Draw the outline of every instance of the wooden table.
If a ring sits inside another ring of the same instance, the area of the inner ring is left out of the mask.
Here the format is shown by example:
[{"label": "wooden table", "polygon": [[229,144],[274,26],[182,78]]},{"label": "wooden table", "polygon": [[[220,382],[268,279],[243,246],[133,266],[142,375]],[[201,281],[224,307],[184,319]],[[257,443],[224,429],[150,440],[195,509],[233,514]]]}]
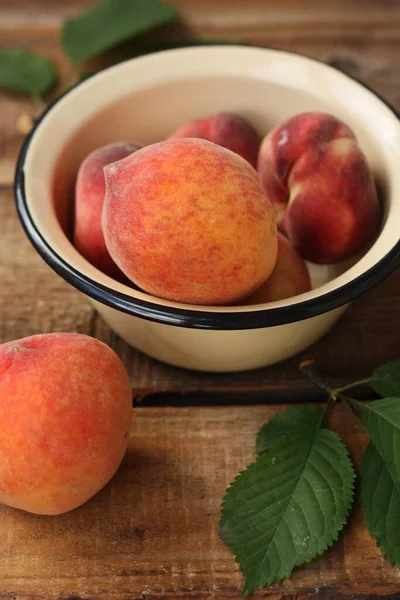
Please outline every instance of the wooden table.
[{"label": "wooden table", "polygon": [[[29,515],[0,506],[0,600],[99,599],[106,600],[239,599],[242,579],[229,550],[218,540],[217,525],[223,491],[231,480],[253,457],[253,439],[258,427],[292,400],[314,401],[317,395],[302,378],[297,367],[300,360],[313,356],[333,383],[367,376],[375,365],[399,356],[400,270],[354,304],[334,329],[310,350],[279,365],[257,371],[232,375],[199,374],[165,366],[140,354],[117,338],[93,311],[87,300],[49,269],[30,246],[18,222],[13,201],[12,184],[15,159],[23,137],[15,126],[20,115],[36,112],[25,98],[4,94],[0,96],[0,343],[40,332],[77,331],[96,336],[116,350],[127,366],[138,405],[135,409],[129,449],[121,469],[110,485],[83,507],[67,515],[49,518]],[[295,51],[325,60],[360,78],[400,109],[400,4],[394,0],[285,0],[170,0],[182,10],[183,24],[163,33],[166,39],[180,35],[182,29],[198,35],[236,39]],[[355,510],[345,534],[327,554],[296,572],[290,580],[259,592],[255,595],[282,600],[400,598],[400,572],[387,564],[362,525],[362,511]],[[58,44],[58,30],[62,18],[91,3],[86,0],[0,0],[0,46],[21,46],[50,55],[65,78],[68,69]],[[343,436],[357,462],[367,439],[353,419],[338,408],[331,425]]]}]

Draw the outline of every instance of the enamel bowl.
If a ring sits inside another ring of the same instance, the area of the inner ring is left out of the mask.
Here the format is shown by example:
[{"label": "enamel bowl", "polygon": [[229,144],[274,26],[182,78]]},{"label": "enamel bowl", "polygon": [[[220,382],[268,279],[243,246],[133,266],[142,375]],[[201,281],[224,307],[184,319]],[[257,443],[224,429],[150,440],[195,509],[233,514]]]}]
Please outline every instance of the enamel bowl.
[{"label": "enamel bowl", "polygon": [[[109,326],[128,343],[159,360],[186,368],[210,371],[239,371],[268,365],[294,355],[312,344],[329,330],[352,300],[375,285],[400,263],[400,124],[398,116],[375,94],[344,74],[322,63],[294,54],[266,49],[235,46],[218,46],[172,50],[140,57],[103,71],[80,84],[55,101],[42,116],[24,144],[17,167],[15,188],[18,211],[27,235],[41,256],[64,279],[87,295]],[[132,139],[146,144],[161,140],[186,121],[223,110],[237,112],[248,118],[263,134],[292,115],[305,111],[325,111],[343,120],[353,128],[374,172],[384,208],[381,231],[375,243],[361,256],[349,263],[326,267],[309,265],[313,286],[313,291],[283,301],[253,306],[227,307],[196,306],[162,300],[118,283],[92,266],[75,250],[70,240],[74,182],[79,164],[90,151],[104,144],[122,139]]]}]

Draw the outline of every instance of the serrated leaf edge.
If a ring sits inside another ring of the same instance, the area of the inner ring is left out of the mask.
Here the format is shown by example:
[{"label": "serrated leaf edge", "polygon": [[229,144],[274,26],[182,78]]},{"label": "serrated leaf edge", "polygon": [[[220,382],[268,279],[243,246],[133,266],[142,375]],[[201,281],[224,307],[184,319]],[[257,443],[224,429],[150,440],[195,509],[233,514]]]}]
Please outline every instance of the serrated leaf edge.
[{"label": "serrated leaf edge", "polygon": [[[327,532],[330,538],[325,547],[308,560],[296,562],[292,569],[288,569],[281,578],[272,578],[266,581],[262,587],[279,583],[290,576],[294,569],[300,566],[308,564],[318,556],[320,556],[338,540],[339,536],[347,522],[353,506],[355,489],[355,483],[356,475],[353,463],[350,455],[346,446],[340,437],[336,432],[331,432],[336,434],[342,445],[344,452],[344,457],[348,458],[348,463],[351,473],[351,483],[344,488],[349,493],[350,501],[341,523],[334,531]],[[235,478],[225,490],[225,497],[236,482],[250,467],[258,461],[256,460],[249,464],[247,468],[239,472]],[[221,516],[218,523],[219,529],[221,532],[221,523],[224,516],[225,504],[225,499],[222,503]],[[241,595],[245,597],[249,596],[256,588],[247,591],[245,584]],[[241,568],[240,562],[237,558],[237,554],[232,544],[228,544],[234,554],[236,563]],[[223,537],[220,532],[221,540],[226,543]],[[265,455],[263,451],[260,456]]]},{"label": "serrated leaf edge", "polygon": [[371,410],[375,415],[383,420],[394,428],[400,430],[400,425],[397,427],[393,426],[391,422],[383,415],[379,412],[375,410],[374,405],[382,402],[388,400],[398,400],[400,403],[400,397],[394,396],[389,396],[387,397],[383,397],[368,404],[363,405],[362,410],[362,423],[370,437],[370,441],[374,446],[381,457],[392,479],[395,486],[400,494],[400,480],[398,485],[393,478],[390,471],[387,460],[373,440],[368,428],[368,426],[364,421],[363,415],[365,411]]},{"label": "serrated leaf edge", "polygon": [[334,533],[330,532],[330,541],[328,541],[325,547],[318,552],[311,558],[308,560],[296,562],[292,569],[287,572],[281,579],[275,579],[267,582],[265,585],[270,585],[281,582],[285,579],[290,576],[294,569],[304,565],[308,564],[318,556],[323,555],[326,551],[329,548],[338,540],[339,536],[347,522],[349,516],[353,505],[355,489],[355,483],[356,475],[350,455],[345,445],[339,436],[338,436],[345,450],[345,454],[348,458],[351,469],[352,481],[351,485],[344,488],[348,493],[349,491],[350,499],[349,506],[345,514],[342,522],[336,530],[336,527]]},{"label": "serrated leaf edge", "polygon": [[[361,476],[361,487],[360,494],[361,504],[364,511],[364,523],[370,536],[375,540],[376,544],[380,551],[383,557],[387,559],[389,563],[393,566],[400,567],[400,562],[398,565],[396,562],[383,548],[382,536],[373,534],[370,529],[369,520],[367,517],[367,513],[364,502],[363,488],[362,483],[363,479]],[[368,442],[373,446],[381,458],[385,465],[387,471],[393,483],[394,488],[395,488],[399,491],[396,484],[391,475],[384,459],[379,450],[376,446],[372,441]],[[363,453],[363,457],[368,447],[368,444]]]}]

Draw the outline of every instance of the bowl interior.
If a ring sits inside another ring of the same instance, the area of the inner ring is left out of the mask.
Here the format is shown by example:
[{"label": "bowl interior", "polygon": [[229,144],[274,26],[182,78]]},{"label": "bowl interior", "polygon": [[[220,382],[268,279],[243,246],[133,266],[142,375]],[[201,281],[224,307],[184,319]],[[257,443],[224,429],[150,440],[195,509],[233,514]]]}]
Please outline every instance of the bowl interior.
[{"label": "bowl interior", "polygon": [[[371,267],[392,248],[399,238],[398,228],[393,225],[400,220],[400,178],[397,173],[400,156],[400,127],[397,118],[376,96],[346,76],[323,64],[295,55],[270,50],[236,47],[217,47],[174,50],[136,59],[102,72],[79,86],[62,98],[48,113],[37,128],[29,146],[24,167],[27,203],[39,231],[56,252],[79,271],[96,281],[133,297],[168,306],[235,312],[279,307],[303,301],[331,291],[350,281]],[[248,118],[262,134],[292,115],[305,111],[324,111],[341,118],[353,128],[374,172],[384,208],[382,228],[379,238],[364,255],[345,263],[329,266],[309,265],[314,289],[306,294],[282,301],[254,307],[192,307],[158,299],[114,281],[91,265],[73,248],[70,239],[73,211],[73,199],[76,174],[82,160],[93,149],[113,141],[128,139],[147,144],[162,140],[188,120],[221,111],[236,111]]]}]

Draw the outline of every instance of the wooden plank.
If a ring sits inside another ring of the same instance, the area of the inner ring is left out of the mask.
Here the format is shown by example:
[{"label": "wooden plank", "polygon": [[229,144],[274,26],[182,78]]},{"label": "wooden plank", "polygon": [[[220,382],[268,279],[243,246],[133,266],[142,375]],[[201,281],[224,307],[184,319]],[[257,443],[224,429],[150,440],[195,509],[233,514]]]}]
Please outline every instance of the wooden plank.
[{"label": "wooden plank", "polygon": [[[253,459],[255,433],[262,424],[283,408],[274,406],[258,407],[135,409],[127,455],[120,470],[110,484],[84,506],[68,514],[56,517],[33,516],[4,506],[0,507],[0,598],[51,600],[55,598],[124,600],[188,598],[193,599],[239,599],[242,578],[229,550],[219,539],[217,525],[220,513],[220,503],[225,489],[235,475]],[[357,508],[352,514],[349,526],[336,544],[323,556],[297,571],[280,586],[272,586],[255,596],[279,600],[314,598],[329,600],[341,598],[374,598],[380,593],[399,598],[400,572],[381,559],[377,546],[363,527],[361,511]],[[343,437],[357,463],[367,439],[357,422],[338,406],[332,417],[332,426]]]},{"label": "wooden plank", "polygon": [[[397,58],[400,52],[400,39],[390,41],[372,40],[366,45],[365,36],[356,35],[348,37],[334,36],[324,40],[304,39],[294,30],[290,36],[272,38],[264,34],[254,32],[250,42],[259,45],[268,45],[281,49],[297,52],[326,61],[356,77],[375,89],[395,107],[400,110],[400,88],[398,71],[396,70]],[[23,115],[39,116],[41,110],[24,97],[0,92],[0,186],[12,185],[15,163],[24,134],[17,130],[18,119]],[[49,99],[56,95],[59,91],[68,87],[76,78],[61,52],[56,37],[42,34],[38,36],[25,32],[11,32],[7,36],[0,30],[0,46],[15,45],[31,49],[49,56],[55,64],[60,75],[60,81],[57,90]],[[124,50],[124,57],[129,56],[129,51]],[[112,63],[112,57],[108,56],[107,61]]]},{"label": "wooden plank", "polygon": [[[299,4],[296,0],[287,1],[283,11],[280,0],[236,0],[232,2],[208,0],[174,0],[182,13],[181,25],[162,29],[156,36],[161,39],[169,39],[189,35],[220,37],[243,40],[249,43],[274,47],[297,52],[333,63],[361,79],[384,96],[396,107],[400,108],[400,90],[397,63],[400,47],[400,4],[396,2],[382,2],[378,0],[366,0],[362,4],[357,0],[328,0],[322,3],[315,0],[305,0]],[[21,46],[44,54],[52,59],[60,73],[60,84],[55,94],[74,80],[71,68],[62,53],[59,42],[59,27],[62,20],[92,2],[80,0],[69,2],[42,0],[33,2],[26,0],[16,3],[12,0],[0,0],[0,46]],[[23,137],[16,129],[16,124],[21,114],[37,115],[40,111],[22,98],[7,94],[0,94],[0,185],[12,184],[15,160]],[[105,58],[106,65],[117,57],[129,57],[129,45]]]},{"label": "wooden plank", "polygon": [[378,364],[398,357],[399,336],[397,307],[400,303],[400,270],[352,305],[345,315],[329,334],[312,348],[298,356],[271,367],[237,374],[210,374],[193,372],[165,365],[145,356],[122,341],[96,316],[87,299],[66,283],[46,265],[30,245],[18,221],[11,190],[2,189],[0,196],[0,343],[34,334],[53,331],[76,331],[93,335],[110,345],[122,358],[128,370],[136,394],[140,396],[159,391],[245,391],[295,389],[305,383],[297,367],[301,360],[312,357],[316,358],[321,369],[334,382],[341,382],[364,377]]},{"label": "wooden plank", "polygon": [[[127,456],[113,482],[84,507],[62,517],[38,517],[0,506],[0,600],[145,600],[239,600],[242,579],[229,550],[219,541],[217,529],[221,498],[228,483],[253,457],[254,436],[260,425],[284,407],[251,405],[243,407],[136,408]],[[400,271],[355,303],[332,331],[312,349],[277,366],[241,374],[200,374],[162,365],[126,345],[97,317],[86,298],[60,279],[33,251],[17,220],[11,190],[15,161],[23,136],[15,126],[21,114],[38,115],[38,109],[22,97],[0,93],[0,342],[46,331],[78,331],[99,337],[116,350],[126,365],[137,397],[154,392],[243,391],[252,403],[252,391],[298,390],[304,383],[297,366],[303,358],[316,357],[320,367],[335,384],[366,376],[376,364],[398,357],[398,307],[400,299]],[[297,52],[324,60],[365,81],[400,109],[398,59],[400,48],[400,4],[389,0],[301,0],[257,0],[172,0],[182,11],[182,25],[158,32],[161,40],[187,34],[231,38]],[[255,595],[277,600],[400,600],[400,573],[381,559],[378,549],[362,525],[362,513],[358,508],[351,516],[349,528],[332,549],[279,586],[273,586]],[[62,19],[91,4],[93,0],[0,0],[0,46],[22,46],[48,55],[62,75],[58,91],[71,80],[71,70],[59,47],[58,32]],[[357,424],[339,407],[331,423],[347,443],[357,464],[367,439]],[[118,52],[104,59],[111,62]],[[120,54],[129,54],[129,45]]]},{"label": "wooden plank", "polygon": [[[296,369],[300,358],[316,356],[322,368],[335,382],[366,375],[378,363],[396,357],[398,350],[398,322],[395,312],[400,293],[400,275],[396,274],[354,304],[341,321],[328,336],[309,351],[277,366],[243,374],[227,375],[199,374],[163,365],[142,355],[119,340],[92,311],[87,301],[48,269],[29,246],[16,219],[10,191],[3,191],[0,199],[1,223],[1,274],[9,284],[0,290],[0,300],[4,307],[0,320],[0,341],[51,330],[77,330],[95,335],[115,348],[125,361],[138,394],[161,390],[252,390],[284,388],[293,389],[305,384]],[[400,108],[400,90],[397,65],[400,48],[400,36],[387,28],[390,23],[395,23],[400,7],[397,3],[384,3],[373,0],[366,2],[349,2],[338,11],[338,2],[319,3],[309,0],[302,2],[301,10],[296,2],[289,3],[283,12],[278,1],[251,0],[245,3],[239,0],[230,3],[227,17],[226,3],[203,0],[180,1],[186,21],[194,32],[210,35],[209,27],[214,23],[213,35],[226,35],[225,26],[229,20],[232,37],[240,37],[243,32],[252,43],[269,44],[289,50],[297,51],[326,60],[362,79],[389,99],[396,107]],[[69,67],[60,50],[57,37],[57,28],[61,18],[85,4],[77,0],[71,3],[42,1],[33,3],[27,0],[18,2],[0,0],[0,45],[21,45],[49,55],[61,70],[62,86],[67,79]],[[23,137],[15,128],[20,114],[36,114],[37,110],[21,97],[5,94],[0,96],[0,185],[11,185],[16,156]],[[320,35],[320,27],[315,27],[305,33],[298,25],[299,18],[314,24],[319,18],[330,30],[326,37]],[[356,23],[371,19],[371,29],[367,35]],[[338,29],[331,17],[336,6],[337,19],[347,23],[346,27]],[[245,14],[258,16],[248,27],[243,20]],[[55,19],[57,27],[48,25],[46,14]],[[285,24],[285,33],[280,32],[277,20]],[[347,342],[351,339],[359,339],[359,346]]]},{"label": "wooden plank", "polygon": [[[219,0],[169,0],[169,2],[179,8],[184,21],[195,27],[205,29],[209,32],[236,29],[240,28],[242,32],[255,27],[272,30],[278,26],[304,28],[313,35],[321,35],[323,28],[348,27],[359,29],[364,27],[373,28],[394,28],[400,19],[400,8],[398,3],[393,1],[365,0],[361,3],[357,0],[326,0],[322,3],[315,0],[286,0],[284,11],[280,0],[233,0]],[[62,19],[73,15],[92,4],[91,0],[72,0],[67,3],[62,0],[24,0],[16,2],[12,0],[0,0],[1,26],[5,29],[21,25],[30,29],[57,27]]]},{"label": "wooden plank", "polygon": [[89,334],[93,312],[90,306],[80,294],[69,286],[50,269],[33,249],[27,239],[17,218],[12,191],[0,189],[0,342],[48,331],[76,331]]}]

